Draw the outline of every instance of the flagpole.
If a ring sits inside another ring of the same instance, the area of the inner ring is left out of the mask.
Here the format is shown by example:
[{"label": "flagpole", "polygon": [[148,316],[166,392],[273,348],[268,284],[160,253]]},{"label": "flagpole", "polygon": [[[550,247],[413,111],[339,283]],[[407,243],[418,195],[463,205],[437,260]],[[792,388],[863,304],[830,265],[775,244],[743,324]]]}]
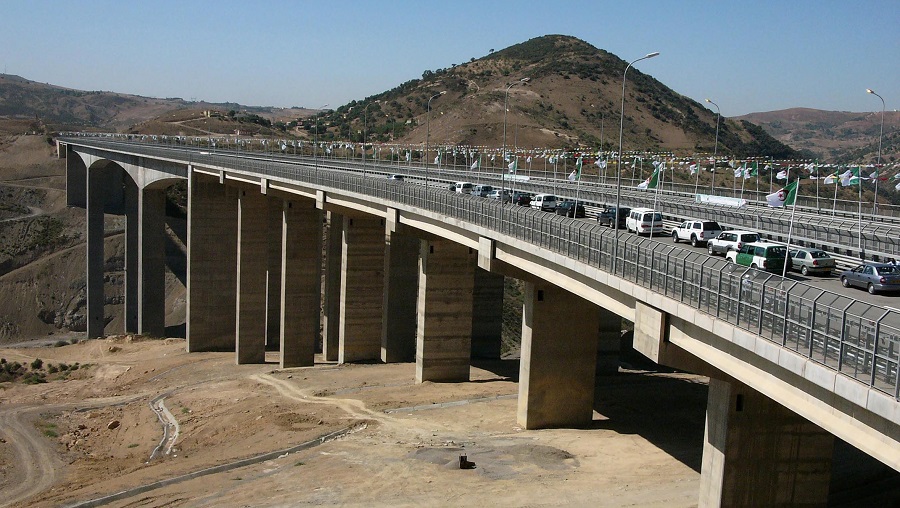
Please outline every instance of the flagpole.
[{"label": "flagpole", "polygon": [[[793,202],[789,225],[789,230],[785,255],[785,260],[783,266],[782,278],[786,277],[787,268],[789,261],[791,264],[789,253],[792,236],[794,217],[797,202],[799,198],[800,182],[799,178],[798,178],[794,196],[794,202]],[[789,181],[790,166],[788,168],[787,180]]]},{"label": "flagpole", "polygon": [[862,180],[860,174],[861,170],[858,166],[857,171],[858,201],[858,233],[859,251],[860,259],[863,260],[865,259],[865,255],[862,244],[862,213],[861,190],[862,185],[861,184]]},{"label": "flagpole", "polygon": [[658,200],[659,191],[662,186],[664,182],[665,168],[665,163],[661,162],[662,170],[657,174],[661,174],[662,182],[658,181],[657,183],[656,190],[654,197],[653,211],[651,215],[651,225],[650,230],[649,237],[652,241],[653,231],[653,227],[655,223],[656,208]]},{"label": "flagpole", "polygon": [[836,213],[836,199],[838,187],[838,181],[839,180],[835,179],[835,186],[833,202],[832,209],[832,216],[834,217]]}]

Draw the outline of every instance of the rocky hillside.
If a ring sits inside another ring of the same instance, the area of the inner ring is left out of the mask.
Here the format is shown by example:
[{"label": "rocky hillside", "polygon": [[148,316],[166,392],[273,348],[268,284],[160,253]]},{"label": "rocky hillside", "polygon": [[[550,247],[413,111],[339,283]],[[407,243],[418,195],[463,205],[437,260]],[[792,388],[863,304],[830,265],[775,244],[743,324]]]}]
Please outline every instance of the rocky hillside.
[{"label": "rocky hillside", "polygon": [[[792,108],[778,111],[754,113],[735,118],[738,120],[745,120],[760,126],[773,137],[812,158],[827,162],[843,163],[876,162],[882,120],[881,111],[864,113],[819,110],[804,108]],[[900,156],[900,111],[886,111],[884,117],[884,135],[882,143],[882,162],[896,162]]]},{"label": "rocky hillside", "polygon": [[[507,144],[522,147],[584,147],[614,149],[618,147],[622,78],[627,62],[612,54],[573,37],[552,35],[535,38],[460,65],[424,72],[422,78],[409,81],[391,90],[353,102],[321,115],[320,137],[361,140],[365,122],[369,140],[422,143],[428,133],[433,143],[502,146],[504,134],[504,105],[508,85],[526,77],[531,80],[509,88],[506,127]],[[649,75],[633,67],[628,73],[624,126],[624,145],[626,149],[670,150],[681,153],[712,152],[714,148],[716,115],[701,104],[674,91]],[[787,158],[797,155],[792,149],[774,139],[758,127],[745,121],[724,119],[719,131],[719,152],[739,156],[767,155],[779,158]],[[447,94],[432,100],[430,120],[426,118],[427,100],[442,90]],[[314,123],[307,121],[303,125],[311,131]]]}]

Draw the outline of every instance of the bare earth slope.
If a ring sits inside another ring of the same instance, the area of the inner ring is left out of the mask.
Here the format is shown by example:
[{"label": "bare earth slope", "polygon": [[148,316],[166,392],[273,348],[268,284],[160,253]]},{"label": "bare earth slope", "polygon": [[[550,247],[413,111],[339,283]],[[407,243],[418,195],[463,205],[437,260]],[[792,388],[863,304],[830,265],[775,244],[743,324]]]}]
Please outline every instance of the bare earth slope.
[{"label": "bare earth slope", "polygon": [[[63,379],[36,385],[0,384],[0,506],[65,506],[124,491],[121,499],[109,502],[107,506],[290,506],[313,505],[382,506],[696,506],[706,380],[695,376],[627,373],[599,378],[594,423],[590,429],[525,431],[516,424],[516,383],[507,371],[517,372],[516,361],[504,361],[472,369],[471,383],[413,384],[414,364],[332,365],[274,371],[272,365],[233,365],[233,353],[185,354],[183,340],[133,341],[120,337],[49,349],[0,350],[0,357],[25,363],[41,357],[45,365],[80,362],[81,367]],[[149,403],[159,397],[180,428],[171,453],[149,460],[163,438],[163,427]],[[460,454],[475,465],[472,469],[459,469]],[[337,432],[342,435],[321,443],[318,438]],[[290,451],[295,446],[312,441],[308,449]],[[171,479],[171,485],[153,486],[152,482]],[[202,473],[212,466],[221,466],[219,471]]]}]

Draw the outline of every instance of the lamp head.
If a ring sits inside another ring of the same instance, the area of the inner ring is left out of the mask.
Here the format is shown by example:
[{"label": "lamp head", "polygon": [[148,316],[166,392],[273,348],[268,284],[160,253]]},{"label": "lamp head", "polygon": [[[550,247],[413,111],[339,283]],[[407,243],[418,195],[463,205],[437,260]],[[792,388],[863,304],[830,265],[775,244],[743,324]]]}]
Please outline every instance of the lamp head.
[{"label": "lamp head", "polygon": [[713,102],[708,98],[707,98],[704,100],[708,103],[709,103]]},{"label": "lamp head", "polygon": [[657,56],[661,53],[657,52],[653,52],[648,54],[643,58],[652,58]]},{"label": "lamp head", "polygon": [[871,89],[867,88],[866,91],[866,92],[870,94],[874,94],[875,92]]}]

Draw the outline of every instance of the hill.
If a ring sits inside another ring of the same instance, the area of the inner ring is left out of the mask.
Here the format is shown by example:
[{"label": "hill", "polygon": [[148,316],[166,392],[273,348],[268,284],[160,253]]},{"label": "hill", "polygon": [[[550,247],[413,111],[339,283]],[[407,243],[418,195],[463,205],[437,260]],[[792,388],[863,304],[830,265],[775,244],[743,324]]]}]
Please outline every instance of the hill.
[{"label": "hill", "polygon": [[[621,101],[622,76],[628,62],[576,38],[560,35],[548,35],[527,41],[462,64],[423,73],[422,78],[409,81],[385,92],[353,102],[321,115],[320,137],[361,141],[365,125],[369,140],[423,143],[427,135],[435,143],[473,145],[502,146],[504,133],[504,103],[508,94],[506,126],[507,146],[532,147],[584,147],[617,149]],[[717,115],[699,103],[672,90],[652,77],[633,67],[628,73],[623,139],[625,149],[648,149],[683,153],[714,152]],[[719,134],[718,153],[748,156],[794,157],[797,153],[747,121],[722,119]],[[427,100],[442,90],[445,95],[432,101],[430,119],[426,118]],[[524,77],[531,78],[528,82],[507,88]],[[311,131],[314,124],[308,119],[302,126]]]},{"label": "hill", "polygon": [[[879,137],[881,126],[881,111],[857,113],[853,112],[828,111],[805,108],[791,108],[777,111],[753,113],[735,118],[739,120],[746,120],[761,127],[774,138],[805,154],[809,158],[817,158],[822,161],[839,163],[876,162]],[[884,118],[884,136],[882,144],[882,162],[895,162],[900,154],[900,111],[886,111]]]},{"label": "hill", "polygon": [[14,75],[0,74],[0,133],[20,133],[30,131],[48,132],[64,130],[93,130],[122,132],[135,126],[179,111],[188,110],[194,111],[197,117],[204,110],[235,111],[243,115],[264,118],[273,123],[309,114],[310,110],[302,108],[251,107],[233,103],[216,103],[189,101],[179,98],[167,98],[163,99],[103,91],[81,91],[33,81]]}]

